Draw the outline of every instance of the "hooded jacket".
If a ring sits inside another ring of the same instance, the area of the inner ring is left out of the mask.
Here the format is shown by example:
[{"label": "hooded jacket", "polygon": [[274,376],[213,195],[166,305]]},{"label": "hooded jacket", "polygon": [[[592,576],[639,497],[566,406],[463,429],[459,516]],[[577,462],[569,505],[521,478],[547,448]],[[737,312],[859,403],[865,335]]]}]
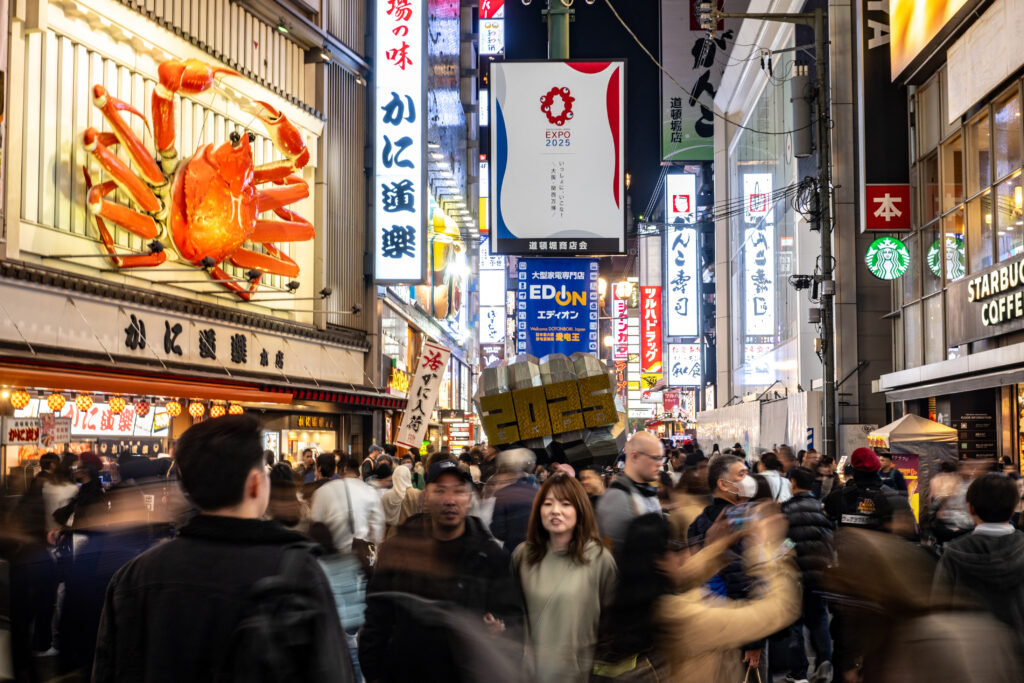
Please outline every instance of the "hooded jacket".
[{"label": "hooded jacket", "polygon": [[954,598],[968,599],[986,608],[997,618],[1011,627],[1018,633],[1024,632],[1024,532],[1017,530],[1011,534],[1003,536],[972,534],[962,536],[947,544],[939,565],[936,577],[936,589],[941,590],[950,590]]},{"label": "hooded jacket", "polygon": [[832,563],[834,553],[833,532],[832,525],[822,512],[821,503],[808,492],[802,492],[796,494],[781,506],[789,525],[788,537],[794,542],[797,555],[797,563],[803,575],[804,585],[809,588],[820,588],[823,573]]}]

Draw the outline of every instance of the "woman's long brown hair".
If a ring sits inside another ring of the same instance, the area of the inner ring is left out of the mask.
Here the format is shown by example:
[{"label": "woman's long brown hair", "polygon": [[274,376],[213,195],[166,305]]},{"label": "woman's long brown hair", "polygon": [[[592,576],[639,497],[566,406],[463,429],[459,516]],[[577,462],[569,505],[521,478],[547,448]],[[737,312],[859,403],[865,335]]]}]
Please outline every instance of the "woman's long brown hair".
[{"label": "woman's long brown hair", "polygon": [[541,562],[547,553],[550,535],[541,522],[541,507],[548,496],[553,495],[556,500],[568,500],[576,510],[577,519],[567,550],[569,556],[582,565],[586,563],[585,549],[590,540],[600,543],[594,511],[584,488],[576,479],[563,472],[558,472],[547,479],[541,487],[534,501],[528,525],[526,541],[527,547],[527,562],[532,565]]}]

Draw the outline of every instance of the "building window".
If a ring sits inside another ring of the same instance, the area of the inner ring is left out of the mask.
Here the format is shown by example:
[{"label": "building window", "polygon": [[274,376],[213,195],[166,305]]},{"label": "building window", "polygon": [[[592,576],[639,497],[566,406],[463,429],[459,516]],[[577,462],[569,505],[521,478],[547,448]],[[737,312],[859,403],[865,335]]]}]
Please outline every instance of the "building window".
[{"label": "building window", "polygon": [[963,142],[960,135],[956,135],[942,146],[942,210],[947,212],[963,202]]},{"label": "building window", "polygon": [[904,240],[909,252],[910,258],[910,264],[906,272],[902,277],[904,297],[904,301],[915,301],[921,297],[921,280],[919,268],[921,258],[919,245],[920,239],[919,235],[915,233]]},{"label": "building window", "polygon": [[904,345],[906,354],[905,369],[911,369],[923,365],[924,339],[922,338],[921,307],[920,302],[905,306],[903,313],[904,335]]},{"label": "building window", "polygon": [[995,177],[999,179],[1016,170],[1021,166],[1021,113],[1019,96],[1015,87],[1012,93],[995,103],[994,108],[994,125]]},{"label": "building window", "polygon": [[929,267],[940,272],[940,264],[945,262],[945,278],[947,283],[961,279],[966,273],[966,260],[964,234],[964,212],[962,206],[960,209],[947,215],[943,220],[943,231],[944,239],[942,244],[932,243],[929,254],[937,259],[934,264],[930,257],[928,263]]},{"label": "building window", "polygon": [[927,223],[938,217],[940,212],[940,203],[938,161],[937,155],[933,154],[922,162],[920,179],[923,189],[921,195],[922,203],[920,215],[922,223]]},{"label": "building window", "polygon": [[942,288],[942,269],[943,257],[940,236],[940,225],[938,221],[921,229],[922,248],[919,250],[924,260],[922,267],[922,287],[924,295],[934,294]]},{"label": "building window", "polygon": [[944,343],[943,297],[941,293],[924,300],[924,327],[928,333],[923,335],[924,351],[924,363],[932,363],[944,360],[947,349]]},{"label": "building window", "polygon": [[971,273],[977,272],[993,264],[992,242],[993,238],[992,204],[991,191],[986,191],[980,196],[970,201],[967,206],[967,226],[968,232],[967,251]]},{"label": "building window", "polygon": [[988,188],[991,183],[991,147],[989,138],[990,132],[990,121],[987,111],[980,113],[966,128],[967,146],[966,192],[968,196],[973,196],[980,191]]},{"label": "building window", "polygon": [[1002,261],[1020,254],[1024,249],[1024,222],[1022,218],[1024,214],[1024,198],[1020,170],[998,185],[996,189],[996,206],[997,252],[998,260]]},{"label": "building window", "polygon": [[916,99],[917,105],[916,109],[918,121],[918,151],[922,156],[936,147],[941,135],[942,103],[939,74],[918,90]]}]

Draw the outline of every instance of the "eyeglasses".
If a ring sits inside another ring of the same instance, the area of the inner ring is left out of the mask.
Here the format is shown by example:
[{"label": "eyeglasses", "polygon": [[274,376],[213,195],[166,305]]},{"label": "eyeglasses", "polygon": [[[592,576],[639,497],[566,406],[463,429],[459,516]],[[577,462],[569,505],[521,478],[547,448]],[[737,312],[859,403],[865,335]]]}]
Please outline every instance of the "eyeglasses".
[{"label": "eyeglasses", "polygon": [[667,460],[668,456],[664,455],[655,455],[642,452],[638,452],[637,454],[651,459],[659,463],[663,463]]}]

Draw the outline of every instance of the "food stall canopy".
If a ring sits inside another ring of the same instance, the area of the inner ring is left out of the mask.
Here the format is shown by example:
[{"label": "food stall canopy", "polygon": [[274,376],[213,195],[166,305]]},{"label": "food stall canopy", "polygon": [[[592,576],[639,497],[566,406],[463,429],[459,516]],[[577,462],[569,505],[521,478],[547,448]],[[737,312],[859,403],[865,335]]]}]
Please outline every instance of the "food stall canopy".
[{"label": "food stall canopy", "polygon": [[869,444],[874,447],[888,448],[893,453],[933,454],[952,461],[957,460],[957,444],[958,434],[957,430],[934,421],[912,414],[908,414],[889,424],[873,431],[868,436]]}]

